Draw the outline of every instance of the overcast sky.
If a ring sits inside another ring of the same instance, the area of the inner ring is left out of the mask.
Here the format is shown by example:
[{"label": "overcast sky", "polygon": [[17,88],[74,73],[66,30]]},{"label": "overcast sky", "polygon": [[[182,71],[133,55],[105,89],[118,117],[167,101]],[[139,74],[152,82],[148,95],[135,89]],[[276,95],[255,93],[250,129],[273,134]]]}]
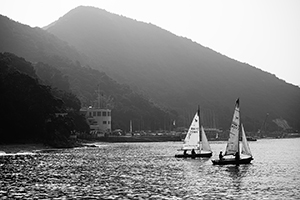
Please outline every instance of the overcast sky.
[{"label": "overcast sky", "polygon": [[140,21],[152,23],[177,35],[186,37],[202,45],[210,48],[222,54],[234,59],[251,65],[273,74],[289,83],[300,86],[300,0],[69,0],[0,0],[0,14],[19,22],[34,27],[42,27],[48,25],[74,8],[81,5],[93,6]]}]

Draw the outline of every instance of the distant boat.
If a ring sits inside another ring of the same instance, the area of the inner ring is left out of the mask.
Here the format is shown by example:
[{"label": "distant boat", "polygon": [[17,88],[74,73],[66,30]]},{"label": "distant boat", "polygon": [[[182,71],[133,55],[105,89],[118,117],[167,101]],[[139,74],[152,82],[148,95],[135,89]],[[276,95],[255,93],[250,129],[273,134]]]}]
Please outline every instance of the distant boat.
[{"label": "distant boat", "polygon": [[248,136],[247,139],[247,141],[257,141],[257,139],[253,137]]},{"label": "distant boat", "polygon": [[[250,149],[243,126],[240,122],[240,116],[239,99],[237,99],[236,103],[232,122],[230,130],[229,138],[227,144],[226,150],[224,156],[219,155],[219,159],[212,160],[213,164],[217,165],[236,164],[236,165],[241,164],[249,164],[253,158]],[[242,143],[242,150],[240,153],[240,148],[239,139],[240,131],[241,129]]]},{"label": "distant boat", "polygon": [[179,150],[184,152],[181,154],[176,154],[175,157],[180,158],[187,158],[206,157],[210,157],[212,156],[212,152],[209,144],[203,127],[200,122],[200,112],[199,108],[195,115],[190,126],[183,143],[183,147]]}]

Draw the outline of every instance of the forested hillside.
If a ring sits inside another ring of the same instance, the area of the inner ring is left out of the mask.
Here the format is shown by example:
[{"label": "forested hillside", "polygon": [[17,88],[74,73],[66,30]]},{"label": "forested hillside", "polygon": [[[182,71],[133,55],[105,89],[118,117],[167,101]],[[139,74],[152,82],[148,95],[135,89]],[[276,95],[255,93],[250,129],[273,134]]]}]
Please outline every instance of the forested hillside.
[{"label": "forested hillside", "polygon": [[170,127],[171,121],[177,118],[177,113],[171,110],[160,107],[145,96],[133,91],[128,85],[121,84],[109,77],[104,73],[90,67],[89,65],[96,65],[88,61],[88,57],[81,53],[79,53],[65,42],[59,39],[55,36],[39,28],[34,28],[18,23],[3,16],[0,16],[0,52],[10,52],[23,57],[33,63],[36,72],[35,76],[39,77],[43,84],[48,85],[63,91],[71,92],[75,95],[74,98],[80,100],[81,106],[86,106],[93,105],[93,102],[96,98],[96,90],[100,89],[103,96],[107,102],[108,106],[112,109],[112,129],[120,128],[128,132],[129,128],[129,121],[132,120],[134,125],[134,130],[144,129],[145,130],[157,130],[166,127]]},{"label": "forested hillside", "polygon": [[[16,56],[10,53],[0,53],[0,111],[1,118],[0,123],[0,139],[1,143],[36,142],[42,142],[53,146],[64,147],[70,146],[69,137],[72,131],[83,132],[88,132],[89,128],[84,117],[79,114],[80,102],[76,96],[68,92],[52,88],[49,86],[43,85],[36,74],[32,64],[24,59]],[[57,116],[62,113],[68,114],[64,116]]]},{"label": "forested hillside", "polygon": [[[71,91],[75,93],[80,100],[83,106],[87,106],[92,105],[97,96],[96,91],[99,90],[102,96],[102,101],[104,101],[108,108],[112,109],[112,118],[113,116],[112,125],[113,129],[121,128],[122,130],[129,131],[129,121],[131,120],[135,126],[134,125],[134,130],[157,130],[162,129],[167,126],[170,127],[171,122],[177,117],[177,113],[170,110],[160,108],[143,96],[133,91],[126,85],[121,85],[109,77],[104,73],[89,67],[82,67],[79,62],[74,63],[66,58],[62,58],[58,56],[54,56],[44,61],[51,65],[51,66],[41,63],[37,63],[35,66],[37,73],[40,77],[46,77],[42,79],[62,89],[63,88],[67,89],[66,78],[69,82]],[[64,74],[65,77],[57,76],[54,74]],[[57,77],[56,80],[52,78]]]},{"label": "forested hillside", "polygon": [[[154,25],[141,22],[107,12],[101,9],[81,6],[72,10],[47,28],[48,31],[77,48],[77,50],[89,56],[96,65],[90,67],[103,70],[114,79],[122,83],[128,84],[136,91],[141,91],[159,105],[178,111],[181,117],[181,124],[188,120],[188,116],[195,112],[197,105],[201,106],[204,117],[211,113],[215,113],[217,126],[227,130],[230,124],[234,103],[238,97],[241,101],[241,109],[243,122],[247,130],[256,131],[260,128],[265,116],[269,113],[267,124],[273,131],[279,128],[271,121],[279,118],[285,119],[295,129],[300,129],[300,87],[289,84],[273,75],[249,65],[232,59],[188,39],[173,34]],[[203,124],[210,127],[212,124]]]}]

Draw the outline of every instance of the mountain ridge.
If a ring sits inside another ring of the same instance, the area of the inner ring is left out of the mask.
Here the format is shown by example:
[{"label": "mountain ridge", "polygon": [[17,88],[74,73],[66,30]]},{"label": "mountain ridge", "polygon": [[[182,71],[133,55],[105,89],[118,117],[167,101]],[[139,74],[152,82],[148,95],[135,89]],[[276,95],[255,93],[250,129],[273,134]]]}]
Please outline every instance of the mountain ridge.
[{"label": "mountain ridge", "polygon": [[300,128],[299,114],[300,88],[284,81],[269,73],[245,63],[240,62],[223,55],[186,38],[178,36],[157,26],[149,24],[111,13],[99,8],[81,6],[72,10],[62,17],[52,26],[46,30],[71,44],[80,51],[90,56],[95,63],[100,63],[103,70],[113,78],[123,83],[128,84],[136,90],[141,91],[154,101],[164,106],[175,109],[181,113],[182,121],[199,103],[206,110],[218,113],[218,119],[222,128],[228,126],[233,105],[236,98],[241,98],[243,117],[248,118],[251,123],[246,124],[246,128],[259,129],[266,113],[270,113],[271,119],[280,118],[287,119],[295,127]]}]

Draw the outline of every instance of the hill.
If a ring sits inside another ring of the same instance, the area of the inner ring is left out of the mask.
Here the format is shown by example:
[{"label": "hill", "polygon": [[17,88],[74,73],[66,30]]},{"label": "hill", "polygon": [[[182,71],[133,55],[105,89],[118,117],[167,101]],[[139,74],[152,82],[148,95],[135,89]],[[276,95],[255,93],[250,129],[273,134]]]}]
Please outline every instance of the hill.
[{"label": "hill", "polygon": [[176,112],[169,110],[160,108],[146,97],[132,90],[128,85],[119,83],[108,76],[104,73],[90,67],[89,65],[96,65],[89,61],[88,56],[78,52],[75,48],[68,45],[68,43],[41,29],[37,28],[32,28],[14,21],[4,16],[0,16],[0,52],[10,52],[22,57],[33,63],[35,76],[38,76],[45,84],[61,90],[74,93],[80,99],[79,107],[93,105],[96,95],[96,90],[100,89],[103,97],[112,110],[112,129],[120,128],[129,131],[129,121],[132,120],[134,126],[134,130],[142,129],[146,130],[150,129],[155,130],[161,129],[172,122],[170,121],[176,117]]},{"label": "hill", "polygon": [[[31,63],[22,58],[10,53],[0,53],[0,91],[1,95],[0,100],[1,119],[0,124],[0,143],[38,142],[42,142],[49,145],[59,147],[66,147],[71,145],[69,138],[71,133],[70,130],[83,131],[88,131],[89,129],[85,119],[79,115],[80,102],[73,94],[55,89],[42,84],[36,73],[34,68]],[[66,113],[62,116],[57,116],[58,113]]]},{"label": "hill", "polygon": [[269,113],[268,121],[269,127],[276,131],[277,126],[271,121],[278,118],[284,118],[294,129],[300,129],[300,88],[284,81],[271,74],[249,65],[232,59],[188,39],[177,36],[159,27],[114,14],[98,8],[81,6],[72,10],[58,20],[47,27],[47,31],[66,41],[77,49],[90,57],[93,62],[98,64],[91,67],[103,70],[114,79],[129,85],[136,91],[142,92],[159,105],[168,108],[175,109],[179,112],[181,117],[179,121],[180,125],[186,125],[197,106],[201,105],[204,116],[214,116],[214,120],[203,119],[206,126],[211,126],[209,121],[215,121],[220,128],[229,129],[235,99],[239,97],[241,102],[242,119],[247,130],[258,131],[267,113]]},{"label": "hill", "polygon": [[21,24],[12,20],[7,17],[0,15],[0,52],[11,52],[28,60],[33,61],[42,60],[50,56],[55,55],[59,55],[63,57],[67,57],[71,60],[77,60],[81,62],[88,63],[88,58],[82,54],[76,51],[76,49],[67,44],[67,42],[61,40],[53,35],[46,32],[40,28],[36,27],[36,28],[29,27],[31,26]]}]

